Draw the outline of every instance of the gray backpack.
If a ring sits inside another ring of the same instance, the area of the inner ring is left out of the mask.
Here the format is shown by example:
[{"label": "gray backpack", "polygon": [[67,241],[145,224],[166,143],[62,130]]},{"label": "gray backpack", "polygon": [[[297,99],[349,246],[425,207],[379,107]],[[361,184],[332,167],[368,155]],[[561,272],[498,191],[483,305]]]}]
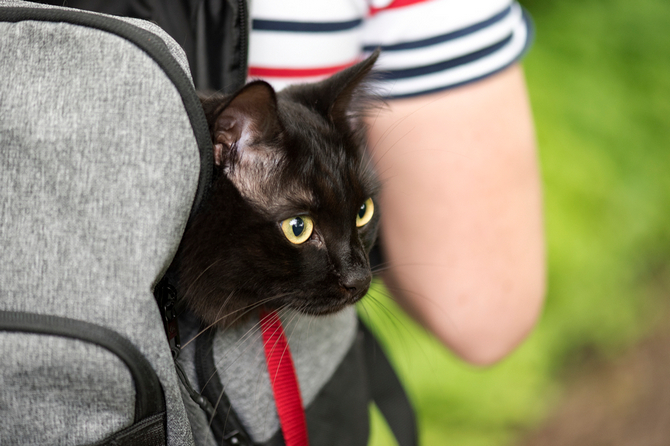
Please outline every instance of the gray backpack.
[{"label": "gray backpack", "polygon": [[202,198],[207,179],[211,144],[204,116],[191,81],[184,52],[160,28],[148,22],[0,0],[0,419],[0,444],[91,444],[184,445],[193,444],[170,349],[152,290],[171,262],[194,203]]},{"label": "gray backpack", "polygon": [[[281,432],[253,409],[240,411],[239,420],[226,394],[244,393],[246,372],[263,368],[249,353],[232,367],[218,356],[237,347],[226,344],[235,333],[201,336],[174,361],[179,348],[173,290],[162,280],[177,250],[185,227],[203,200],[211,179],[212,158],[209,131],[189,73],[189,63],[181,47],[159,27],[147,21],[115,17],[13,0],[0,0],[0,391],[0,444],[193,445],[195,438],[198,444],[283,445]],[[366,445],[368,430],[368,404],[373,398],[402,446],[416,444],[416,431],[410,406],[394,373],[369,332],[358,326],[352,311],[340,321],[320,322],[319,335],[308,339],[296,364],[299,377],[306,388],[306,413],[311,445]],[[201,84],[234,87],[242,81],[246,68],[244,51],[245,30],[235,26],[225,31],[229,38],[205,52],[223,53],[228,64],[210,80],[197,42],[185,47]],[[338,352],[322,339],[338,339]],[[225,2],[231,9],[237,0]]]}]

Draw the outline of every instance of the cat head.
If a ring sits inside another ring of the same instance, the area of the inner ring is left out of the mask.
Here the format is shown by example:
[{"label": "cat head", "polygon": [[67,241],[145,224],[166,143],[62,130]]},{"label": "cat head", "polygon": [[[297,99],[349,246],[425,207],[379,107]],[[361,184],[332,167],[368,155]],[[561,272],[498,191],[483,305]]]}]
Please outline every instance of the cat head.
[{"label": "cat head", "polygon": [[371,107],[370,95],[366,93],[366,81],[377,57],[377,52],[367,59],[319,83],[292,86],[277,93],[264,81],[253,81],[231,96],[212,96],[202,101],[213,142],[215,178],[208,202],[187,230],[180,247],[178,262],[180,292],[191,309],[207,322],[227,324],[247,310],[261,306],[272,309],[287,306],[309,314],[327,314],[354,303],[364,296],[371,282],[368,253],[376,238],[379,213],[376,200],[379,184],[365,149],[363,116]]}]

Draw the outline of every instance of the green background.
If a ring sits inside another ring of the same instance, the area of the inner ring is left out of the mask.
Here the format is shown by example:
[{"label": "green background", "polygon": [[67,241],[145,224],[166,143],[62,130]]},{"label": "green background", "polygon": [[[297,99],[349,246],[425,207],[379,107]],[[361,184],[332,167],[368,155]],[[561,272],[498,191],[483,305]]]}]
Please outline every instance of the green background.
[{"label": "green background", "polygon": [[[561,400],[567,371],[578,371],[587,357],[614,357],[650,332],[667,313],[665,303],[670,281],[670,79],[670,3],[666,0],[522,0],[535,21],[537,38],[524,63],[536,124],[544,187],[548,258],[548,293],[544,313],[535,331],[517,351],[495,366],[484,368],[471,367],[453,356],[399,311],[378,284],[371,292],[378,303],[367,297],[360,312],[383,340],[418,412],[422,445],[490,446],[511,444],[542,421]],[[372,445],[393,445],[379,418],[374,414]]]}]

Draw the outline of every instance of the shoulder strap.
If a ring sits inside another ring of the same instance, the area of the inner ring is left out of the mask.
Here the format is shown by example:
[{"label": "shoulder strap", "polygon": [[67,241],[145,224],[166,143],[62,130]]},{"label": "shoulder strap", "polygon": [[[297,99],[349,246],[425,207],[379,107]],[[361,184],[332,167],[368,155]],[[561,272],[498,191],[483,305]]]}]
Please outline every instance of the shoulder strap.
[{"label": "shoulder strap", "polygon": [[390,427],[400,446],[417,446],[418,440],[416,422],[414,412],[403,388],[380,344],[366,326],[361,321],[359,325],[364,335],[365,354],[369,385],[371,396]]},{"label": "shoulder strap", "polygon": [[208,415],[215,438],[219,444],[241,446],[254,446],[253,442],[237,416],[225,392],[216,368],[213,352],[213,343],[216,330],[210,329],[197,338],[196,343],[195,363],[198,382],[201,394],[210,404],[213,409]]},{"label": "shoulder strap", "polygon": [[[365,363],[361,371],[367,370],[367,379],[370,398],[374,401],[390,427],[400,446],[418,446],[417,431],[414,412],[402,386],[382,348],[374,336],[363,324],[359,323],[363,339],[363,359]],[[199,386],[203,389],[202,394],[216,409],[210,416],[212,420],[212,430],[218,442],[222,444],[255,446],[234,411],[225,393],[217,372],[213,356],[213,347],[214,331],[211,330],[198,338],[195,357]],[[266,445],[284,445],[280,430]]]}]

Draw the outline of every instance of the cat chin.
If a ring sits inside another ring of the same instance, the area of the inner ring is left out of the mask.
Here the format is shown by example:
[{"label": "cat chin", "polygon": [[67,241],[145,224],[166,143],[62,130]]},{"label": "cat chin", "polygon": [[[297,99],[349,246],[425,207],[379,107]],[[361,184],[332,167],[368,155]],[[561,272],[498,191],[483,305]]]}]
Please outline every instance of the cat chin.
[{"label": "cat chin", "polygon": [[314,308],[310,307],[306,308],[304,306],[299,308],[294,308],[298,311],[304,314],[312,316],[323,316],[331,314],[336,313],[353,304],[345,302],[337,305],[333,305],[325,307],[318,307]]},{"label": "cat chin", "polygon": [[336,301],[330,301],[321,303],[312,301],[306,303],[302,302],[293,304],[288,304],[291,308],[301,313],[313,316],[321,316],[336,313],[349,306],[353,305],[360,300],[364,295],[364,294],[359,297],[353,298],[348,297],[340,299]]},{"label": "cat chin", "polygon": [[318,301],[312,297],[308,299],[298,299],[282,300],[273,304],[260,305],[249,302],[238,301],[236,305],[226,305],[225,309],[212,307],[203,308],[191,307],[191,311],[207,325],[213,325],[222,330],[246,323],[251,318],[258,318],[262,311],[271,311],[289,308],[303,314],[313,316],[323,316],[337,313],[361,300],[365,293],[360,294],[362,295],[325,298],[318,299]]}]

